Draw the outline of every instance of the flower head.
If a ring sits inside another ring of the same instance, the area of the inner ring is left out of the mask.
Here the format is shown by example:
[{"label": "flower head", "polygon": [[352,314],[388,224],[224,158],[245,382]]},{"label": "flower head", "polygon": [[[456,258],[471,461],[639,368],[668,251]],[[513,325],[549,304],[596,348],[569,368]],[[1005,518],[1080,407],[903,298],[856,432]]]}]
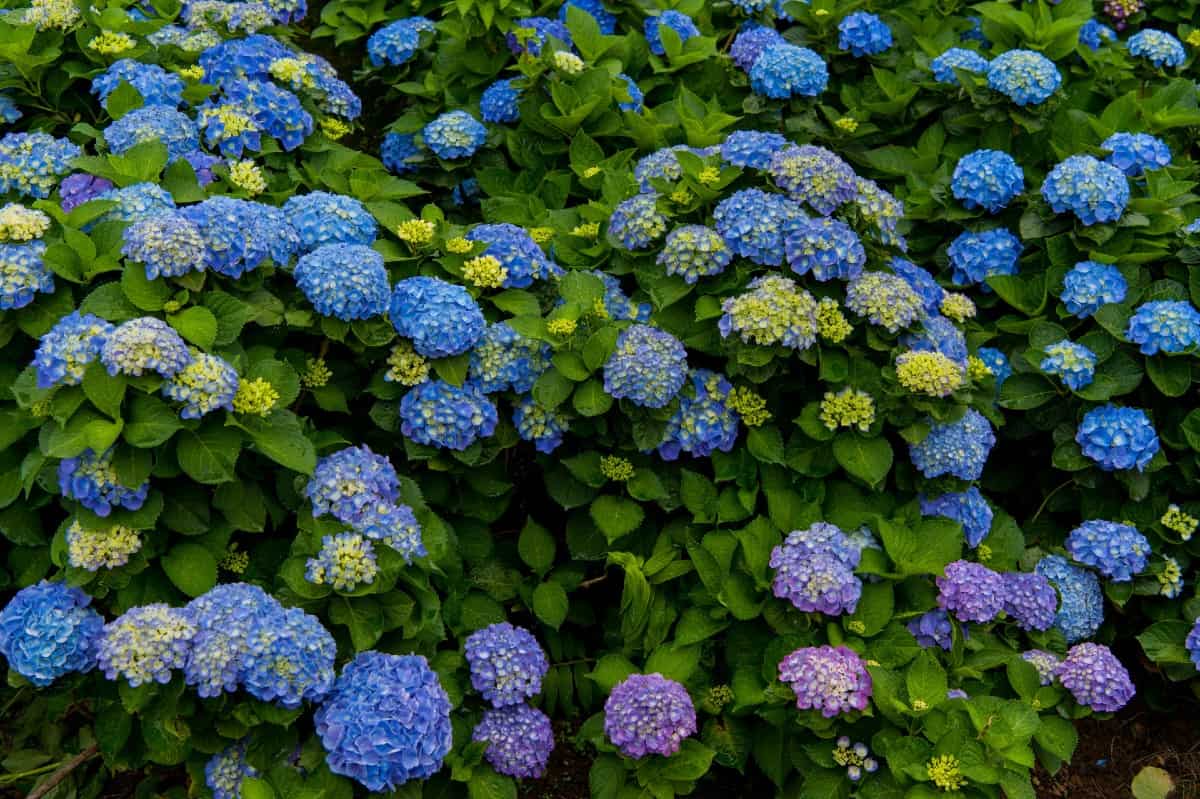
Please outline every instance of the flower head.
[{"label": "flower head", "polygon": [[938,351],[920,350],[908,350],[897,357],[895,365],[897,380],[908,391],[933,397],[947,397],[966,382],[964,369],[955,361]]},{"label": "flower head", "polygon": [[331,585],[336,591],[353,591],[357,586],[372,584],[378,572],[373,545],[360,533],[347,531],[333,536],[323,536],[322,548],[316,557],[307,559],[305,578],[315,585]]},{"label": "flower head", "polygon": [[558,10],[558,19],[565,24],[568,19],[568,12],[570,8],[576,8],[592,16],[597,23],[602,34],[609,35],[615,33],[617,21],[616,17],[606,9],[601,0],[564,0]]},{"label": "flower head", "polygon": [[1054,62],[1037,52],[1023,49],[1015,49],[1004,52],[993,59],[988,66],[987,72],[988,84],[992,89],[1005,95],[1019,106],[1038,105],[1050,97],[1062,84],[1062,77]]},{"label": "flower head", "polygon": [[828,83],[829,75],[827,66],[823,59],[813,50],[782,41],[767,44],[753,61],[749,70],[750,84],[754,92],[769,98],[782,100],[794,97],[816,97],[824,91]]},{"label": "flower head", "polygon": [[540,692],[542,680],[549,667],[545,654],[535,637],[528,630],[505,623],[492,624],[471,634],[465,643],[465,655],[470,668],[472,686],[495,707],[518,705]]},{"label": "flower head", "polygon": [[546,255],[525,229],[508,223],[478,224],[464,236],[468,241],[483,242],[487,246],[482,250],[481,257],[492,257],[497,259],[505,275],[502,285],[507,288],[527,288],[536,280],[546,280],[563,274],[563,269]]},{"label": "flower head", "polygon": [[952,193],[969,209],[981,208],[993,214],[1003,209],[1024,190],[1024,173],[1010,154],[996,150],[982,149],[971,152],[959,160],[954,171],[951,184]]},{"label": "flower head", "polygon": [[1088,155],[1075,155],[1067,158],[1055,166],[1047,175],[1041,189],[1042,196],[1055,213],[1071,212],[1086,226],[1101,223],[1114,222],[1121,217],[1130,196],[1128,180],[1123,172],[1117,167]]},{"label": "flower head", "polygon": [[336,646],[332,637],[317,618],[298,608],[287,608],[276,614],[266,623],[259,624],[250,633],[242,662],[244,687],[255,698],[289,708],[301,707],[302,701],[319,702],[329,693],[334,681],[334,659]]},{"label": "flower head", "polygon": [[554,734],[550,719],[542,711],[523,704],[485,710],[481,720],[472,733],[472,741],[486,742],[485,758],[498,773],[514,777],[538,779],[542,777],[554,746]]},{"label": "flower head", "polygon": [[48,686],[67,673],[86,672],[95,666],[97,658],[97,643],[103,627],[103,620],[95,610],[89,607],[91,598],[81,590],[62,583],[43,581],[19,590],[0,611],[0,654],[7,660],[10,669],[40,687]]},{"label": "flower head", "polygon": [[929,780],[938,788],[945,792],[957,791],[966,785],[968,781],[962,774],[958,759],[950,754],[944,754],[933,757],[926,765],[926,770]]},{"label": "flower head", "polygon": [[64,497],[76,500],[98,516],[107,517],[115,507],[136,511],[143,505],[149,490],[149,481],[143,482],[138,488],[129,488],[119,483],[116,470],[112,463],[113,453],[111,449],[99,455],[88,449],[78,456],[61,460],[58,467],[59,488]]},{"label": "flower head", "polygon": [[1200,344],[1200,313],[1187,301],[1153,301],[1141,304],[1135,311],[1129,322],[1125,337],[1131,342],[1139,345],[1143,354],[1152,355],[1159,352],[1170,353],[1184,352]]},{"label": "flower head", "polygon": [[1105,159],[1107,163],[1114,165],[1130,177],[1140,177],[1146,169],[1160,169],[1171,164],[1171,153],[1167,144],[1153,135],[1142,133],[1117,132],[1110,136],[1101,144],[1102,148],[1110,151],[1110,155]]},{"label": "flower head", "polygon": [[948,613],[943,610],[932,610],[910,621],[906,627],[916,639],[919,645],[923,647],[937,646],[944,650],[948,651],[952,648],[953,638],[953,625]]},{"label": "flower head", "polygon": [[682,343],[669,333],[644,324],[635,324],[622,331],[618,337],[614,351],[604,366],[604,385],[606,393],[617,399],[627,398],[635,405],[652,408],[662,408],[673,399],[685,382],[687,369],[687,353]]},{"label": "flower head", "polygon": [[131,556],[140,550],[142,541],[137,531],[122,525],[112,525],[99,529],[85,529],[76,521],[72,521],[66,530],[67,560],[69,565],[75,568],[82,568],[92,572],[100,570],[117,568],[126,564]]},{"label": "flower head", "polygon": [[1127,47],[1132,55],[1147,59],[1157,68],[1169,67],[1174,68],[1182,66],[1187,58],[1185,49],[1180,41],[1174,36],[1164,31],[1146,28],[1137,32],[1127,41]]},{"label": "flower head", "polygon": [[856,57],[879,54],[889,49],[893,43],[892,33],[887,24],[875,14],[861,11],[857,11],[846,16],[838,23],[839,39],[838,47],[849,52]]},{"label": "flower head", "polygon": [[519,393],[528,393],[532,388],[534,383],[550,364],[550,345],[529,339],[519,334],[507,323],[499,322],[488,326],[471,352],[469,376],[483,392],[488,393],[509,390]]},{"label": "flower head", "polygon": [[1097,569],[1100,573],[1116,582],[1128,582],[1139,572],[1145,569],[1151,548],[1147,539],[1135,528],[1129,525],[1100,520],[1089,520],[1072,530],[1066,541],[1066,549],[1076,561]]},{"label": "flower head", "polygon": [[893,334],[909,326],[924,314],[922,299],[906,280],[898,276],[882,272],[865,272],[848,283],[846,295],[846,307]]},{"label": "flower head", "polygon": [[356,199],[348,196],[321,191],[316,191],[290,197],[283,207],[283,211],[298,235],[303,251],[310,252],[324,245],[333,244],[370,245],[375,241],[378,226],[374,218],[364,205]]},{"label": "flower head", "polygon": [[422,160],[421,149],[417,144],[414,135],[389,132],[385,136],[381,144],[380,157],[385,167],[390,171],[397,174],[406,174],[417,171]]},{"label": "flower head", "polygon": [[428,358],[438,358],[461,354],[471,349],[484,332],[485,322],[481,309],[465,288],[434,277],[417,276],[401,280],[394,287],[390,301],[389,312],[393,326],[400,335],[411,340],[417,353]]},{"label": "flower head", "polygon": [[837,393],[826,391],[820,405],[820,420],[828,430],[836,430],[840,428],[856,428],[863,432],[867,432],[876,419],[874,400],[870,394],[847,386]]},{"label": "flower head", "polygon": [[58,182],[59,178],[69,172],[71,161],[82,154],[81,148],[67,140],[55,138],[46,133],[37,132],[33,133],[9,133],[0,138],[0,194],[10,193],[42,199],[48,197]]},{"label": "flower head", "polygon": [[500,79],[491,84],[482,94],[480,102],[481,117],[485,123],[509,123],[518,121],[520,116],[518,104],[520,98],[521,90],[513,86],[513,79]]},{"label": "flower head", "polygon": [[[952,280],[957,285],[972,285],[982,283],[989,277],[995,275],[1015,275],[1018,270],[1018,261],[1022,247],[1020,240],[1006,229],[999,228],[978,233],[964,232],[953,241],[947,251],[953,271]],[[985,291],[991,290],[984,286]]]},{"label": "flower head", "polygon": [[51,329],[41,337],[33,362],[37,372],[38,388],[45,389],[58,385],[80,385],[87,366],[98,358],[108,337],[114,329],[112,325],[97,316],[74,311],[59,319]]},{"label": "flower head", "polygon": [[872,679],[859,655],[845,646],[826,646],[800,648],[786,656],[779,664],[779,677],[782,682],[790,684],[796,698],[797,707],[802,710],[812,709],[819,710],[824,717],[831,718],[846,713],[865,710],[869,704],[873,686]]},{"label": "flower head", "polygon": [[615,686],[605,704],[604,713],[604,727],[607,738],[626,756],[640,759],[651,753],[668,757],[677,752],[683,739],[693,735],[697,730],[695,709],[690,696],[682,685],[657,673],[647,675],[633,674]]},{"label": "flower head", "polygon": [[[773,154],[788,144],[787,138],[777,133],[751,130],[738,130],[729,134],[720,147],[721,158],[730,165],[765,170],[771,162]],[[740,39],[743,34],[738,34]]]},{"label": "flower head", "polygon": [[18,203],[11,203],[0,207],[0,242],[26,242],[41,238],[49,229],[51,221],[49,217],[41,211],[26,207]]},{"label": "flower head", "polygon": [[821,215],[827,216],[843,205],[854,200],[857,190],[857,177],[854,171],[844,160],[825,148],[809,145],[799,146],[788,144],[774,152],[768,163],[767,170],[778,187],[787,192],[790,198],[798,203],[806,203]]},{"label": "flower head", "polygon": [[526,53],[535,57],[541,55],[544,48],[552,44],[551,39],[555,39],[571,48],[572,41],[569,29],[562,21],[545,17],[530,17],[517,20],[506,36],[507,45],[516,56]]},{"label": "flower head", "polygon": [[320,314],[350,321],[378,316],[386,310],[389,293],[388,277],[382,255],[370,247],[360,244],[326,244],[300,257],[293,274],[298,286]]},{"label": "flower head", "polygon": [[700,278],[720,274],[732,261],[732,253],[721,236],[710,228],[700,225],[685,225],[677,227],[669,233],[656,262],[665,268],[668,275],[679,275],[689,284],[695,284]]},{"label": "flower head", "polygon": [[1160,448],[1159,437],[1144,410],[1107,404],[1093,409],[1085,414],[1076,433],[1075,439],[1086,456],[1098,464],[1105,471],[1123,470],[1135,468],[1142,472]]},{"label": "flower head", "polygon": [[1103,622],[1104,616],[1103,597],[1098,579],[1092,572],[1074,565],[1060,555],[1045,556],[1037,565],[1036,571],[1049,579],[1059,594],[1060,605],[1053,625],[1062,632],[1069,644],[1093,635]]},{"label": "flower head", "polygon": [[761,53],[769,46],[788,44],[779,32],[773,27],[754,24],[746,24],[738,31],[729,50],[729,54],[734,63],[745,72],[749,73]]},{"label": "flower head", "polygon": [[1036,573],[1025,573],[1014,572],[1002,574],[1005,589],[1004,609],[1008,616],[1012,617],[1023,630],[1045,631],[1054,624],[1058,607],[1058,597],[1053,586],[1046,576]]},{"label": "flower head", "polygon": [[956,47],[947,50],[932,60],[930,67],[936,80],[942,83],[958,86],[959,82],[955,69],[982,74],[987,72],[989,64],[988,60],[975,51]]},{"label": "flower head", "polygon": [[811,273],[818,281],[827,281],[835,278],[847,280],[854,279],[861,274],[866,258],[865,251],[856,233],[847,225],[839,220],[828,217],[798,221],[787,235],[785,241],[785,249],[788,263],[794,272],[800,275]]},{"label": "flower head", "polygon": [[608,231],[609,237],[613,244],[627,250],[641,250],[647,248],[666,232],[667,218],[657,209],[657,196],[653,194],[639,194],[618,204],[610,217]]},{"label": "flower head", "polygon": [[1075,264],[1064,278],[1064,287],[1061,298],[1068,312],[1082,319],[1088,318],[1104,305],[1121,302],[1125,299],[1128,287],[1125,278],[1115,265],[1091,261],[1084,261]]},{"label": "flower head", "polygon": [[384,376],[385,381],[396,382],[409,387],[417,385],[427,380],[430,368],[428,363],[421,355],[417,354],[408,340],[402,339],[390,350],[387,362],[389,367]]},{"label": "flower head", "polygon": [[1004,610],[1006,597],[1005,577],[980,564],[959,560],[946,565],[943,576],[935,578],[939,590],[938,605],[953,614],[959,621],[985,623],[992,621]]},{"label": "flower head", "polygon": [[665,26],[671,29],[678,37],[681,42],[685,42],[689,39],[701,35],[699,30],[692,19],[686,14],[673,10],[667,10],[660,14],[647,17],[644,23],[644,30],[648,46],[652,53],[661,56],[665,55],[666,51],[662,41],[661,27]]},{"label": "flower head", "polygon": [[192,615],[187,609],[170,607],[165,604],[159,603],[132,608],[104,627],[98,650],[98,665],[108,680],[116,680],[119,676],[125,678],[132,688],[154,682],[165,684],[171,680],[172,670],[184,668],[197,629]]},{"label": "flower head", "polygon": [[1107,647],[1093,643],[1082,643],[1074,645],[1054,673],[1060,682],[1072,695],[1078,703],[1098,712],[1112,712],[1122,709],[1132,698],[1136,691],[1128,672]]},{"label": "flower head", "polygon": [[993,510],[976,486],[972,486],[962,492],[951,492],[929,499],[922,497],[920,505],[922,515],[947,518],[962,524],[968,546],[977,548],[990,531],[993,519]]},{"label": "flower head", "polygon": [[679,408],[668,423],[662,442],[658,445],[658,453],[666,460],[675,460],[682,451],[698,457],[706,457],[717,451],[728,452],[736,441],[739,418],[727,403],[732,387],[722,375],[706,370],[693,370],[690,374],[691,390],[685,389],[679,395]]},{"label": "flower head", "polygon": [[484,144],[487,134],[486,127],[465,111],[457,110],[444,113],[425,126],[422,134],[424,143],[436,156],[445,160],[455,160],[470,157]]},{"label": "flower head", "polygon": [[1091,384],[1097,362],[1096,354],[1083,345],[1065,339],[1048,345],[1044,349],[1045,357],[1038,366],[1043,372],[1060,377],[1065,385],[1071,389],[1077,391]]},{"label": "flower head", "polygon": [[534,442],[536,450],[548,454],[554,451],[562,442],[564,434],[570,427],[568,416],[559,408],[549,408],[539,403],[530,396],[520,398],[514,407],[513,422],[522,440]]},{"label": "flower head", "polygon": [[775,596],[788,600],[798,609],[805,612],[818,612],[833,616],[854,612],[862,591],[862,582],[854,575],[861,553],[836,526],[818,522],[808,529],[791,532],[782,544],[773,548],[769,561],[770,567],[775,570],[773,589]]},{"label": "flower head", "polygon": [[267,417],[275,407],[280,398],[280,394],[269,381],[261,377],[256,377],[250,380],[241,380],[237,391],[232,401],[234,413]]},{"label": "flower head", "polygon": [[974,481],[980,478],[989,453],[996,440],[991,425],[984,416],[974,409],[968,409],[965,415],[955,422],[943,423],[931,423],[929,434],[920,442],[910,445],[910,455],[915,466],[927,479],[949,474],[964,480]]},{"label": "flower head", "polygon": [[372,33],[367,42],[367,51],[372,64],[377,67],[387,64],[399,66],[412,59],[416,52],[421,49],[423,35],[435,32],[434,23],[425,17],[416,16],[395,21]]},{"label": "flower head", "polygon": [[43,258],[47,246],[39,240],[18,244],[0,244],[0,311],[22,308],[32,303],[37,293],[53,293],[55,289],[53,275],[46,265]]},{"label": "flower head", "polygon": [[168,398],[185,404],[179,415],[185,419],[199,418],[219,408],[232,411],[234,398],[239,386],[239,378],[233,367],[221,358],[204,353],[197,353],[190,364],[163,383],[162,392]]},{"label": "flower head", "polygon": [[240,791],[242,780],[247,777],[257,777],[260,773],[246,761],[244,743],[235,744],[212,756],[205,765],[205,784],[213,793],[214,799],[240,799],[241,795]]},{"label": "flower head", "polygon": [[497,408],[477,386],[469,381],[460,387],[438,380],[430,380],[415,387],[404,396],[400,404],[401,432],[408,438],[420,444],[462,451],[477,440],[492,435],[498,421]]},{"label": "flower head", "polygon": [[806,216],[798,204],[781,195],[750,188],[738,191],[721,201],[715,209],[713,215],[715,228],[735,255],[743,257],[763,266],[778,266],[783,262],[785,234]]}]

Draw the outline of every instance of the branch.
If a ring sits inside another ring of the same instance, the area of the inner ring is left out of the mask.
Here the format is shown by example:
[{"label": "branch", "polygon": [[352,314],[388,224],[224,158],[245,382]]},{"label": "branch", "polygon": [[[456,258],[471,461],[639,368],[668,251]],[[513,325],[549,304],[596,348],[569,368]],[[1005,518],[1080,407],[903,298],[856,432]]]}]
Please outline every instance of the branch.
[{"label": "branch", "polygon": [[98,754],[98,744],[93,744],[65,763],[32,791],[27,795],[26,799],[41,799],[61,782],[75,769],[93,757]]}]

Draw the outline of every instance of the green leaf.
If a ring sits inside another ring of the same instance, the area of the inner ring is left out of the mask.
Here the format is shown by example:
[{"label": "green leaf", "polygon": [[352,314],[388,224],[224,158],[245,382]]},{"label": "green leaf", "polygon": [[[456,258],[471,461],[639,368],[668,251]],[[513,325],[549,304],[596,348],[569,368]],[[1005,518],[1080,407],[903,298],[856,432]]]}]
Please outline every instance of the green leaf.
[{"label": "green leaf", "polygon": [[602,415],[610,409],[613,404],[614,400],[605,390],[602,382],[595,379],[589,379],[575,389],[573,397],[573,406],[582,416],[591,417]]},{"label": "green leaf", "polygon": [[544,575],[553,564],[556,551],[556,545],[554,539],[546,529],[530,518],[526,522],[518,540],[518,552],[523,562],[540,575]]},{"label": "green leaf", "polygon": [[501,775],[489,769],[475,769],[467,785],[469,799],[516,799],[517,795],[516,785],[512,779]]},{"label": "green leaf", "polygon": [[538,585],[533,594],[532,602],[534,612],[541,621],[551,627],[558,629],[566,618],[569,607],[569,601],[565,590],[558,582],[548,581]]},{"label": "green leaf", "polygon": [[749,451],[757,460],[766,463],[782,465],[786,462],[782,437],[778,429],[772,425],[751,428],[747,436],[747,447]]},{"label": "green leaf", "polygon": [[180,434],[177,447],[177,455],[180,467],[192,480],[211,485],[235,479],[234,469],[242,444],[242,438],[236,430],[211,422],[196,431],[185,431]]},{"label": "green leaf", "polygon": [[163,569],[174,585],[189,597],[196,597],[206,592],[216,584],[217,572],[217,561],[209,551],[200,545],[186,541],[176,545],[161,558]]},{"label": "green leaf", "polygon": [[1057,397],[1058,393],[1054,386],[1044,376],[1033,374],[1019,374],[1008,377],[1001,387],[999,403],[1002,407],[1014,410],[1030,410],[1041,406]]},{"label": "green leaf", "polygon": [[158,311],[162,309],[170,298],[172,293],[171,287],[166,281],[161,279],[152,281],[147,279],[144,268],[140,264],[130,263],[123,271],[121,277],[121,285],[126,297],[137,308],[144,311]]},{"label": "green leaf", "polygon": [[836,460],[848,473],[863,480],[875,489],[880,486],[890,470],[893,462],[893,452],[888,440],[881,438],[867,438],[851,433],[843,433],[833,440],[833,452]]},{"label": "green leaf", "polygon": [[165,403],[153,396],[135,393],[128,412],[129,417],[123,431],[123,438],[132,446],[146,448],[156,447],[166,442],[177,431],[184,427],[178,415]]},{"label": "green leaf", "polygon": [[600,657],[593,670],[586,676],[592,681],[605,693],[610,693],[612,688],[632,674],[638,672],[637,667],[623,655],[617,654],[607,654]]},{"label": "green leaf", "polygon": [[239,788],[239,792],[242,799],[275,799],[275,793],[270,784],[263,779],[252,777],[244,777],[241,781]]},{"label": "green leaf", "polygon": [[384,624],[382,608],[373,596],[359,596],[353,597],[335,596],[329,606],[330,621],[347,627],[353,644],[356,651],[363,651],[371,648],[382,637]]},{"label": "green leaf", "polygon": [[82,386],[84,393],[92,404],[99,410],[116,420],[121,418],[121,407],[127,384],[124,375],[110,376],[102,365],[97,361],[90,364],[84,375]]},{"label": "green leaf", "polygon": [[1071,759],[1078,741],[1078,735],[1073,724],[1069,720],[1056,716],[1044,715],[1034,737],[1038,745],[1061,760],[1067,761]]},{"label": "green leaf", "polygon": [[1169,397],[1180,397],[1186,393],[1192,382],[1192,369],[1190,357],[1151,356],[1146,358],[1146,373],[1157,388],[1165,395]]},{"label": "green leaf", "polygon": [[604,535],[610,544],[625,535],[634,531],[644,520],[644,512],[638,504],[628,499],[611,495],[602,495],[593,500],[589,508],[591,518]]},{"label": "green leaf", "polygon": [[1147,655],[1153,662],[1160,664],[1186,664],[1191,662],[1189,653],[1185,645],[1186,640],[1192,625],[1180,620],[1167,620],[1154,623],[1136,638]]},{"label": "green leaf", "polygon": [[964,539],[961,526],[955,522],[940,518],[922,519],[914,529],[894,521],[879,520],[880,538],[888,555],[895,565],[898,572],[903,575],[922,574],[941,575],[946,565],[960,557]]},{"label": "green leaf", "polygon": [[242,423],[244,428],[259,451],[280,465],[310,476],[315,468],[317,459],[315,448],[304,432],[299,418],[289,410],[276,410],[264,419],[260,417],[250,417]]},{"label": "green leaf", "polygon": [[927,648],[920,653],[910,666],[906,675],[906,682],[910,703],[915,711],[920,712],[936,707],[946,701],[948,683],[945,670],[934,655]]},{"label": "green leaf", "polygon": [[207,350],[212,347],[215,341],[218,329],[218,324],[215,316],[208,308],[196,306],[186,309],[178,314],[168,315],[168,321],[184,338],[202,349]]}]

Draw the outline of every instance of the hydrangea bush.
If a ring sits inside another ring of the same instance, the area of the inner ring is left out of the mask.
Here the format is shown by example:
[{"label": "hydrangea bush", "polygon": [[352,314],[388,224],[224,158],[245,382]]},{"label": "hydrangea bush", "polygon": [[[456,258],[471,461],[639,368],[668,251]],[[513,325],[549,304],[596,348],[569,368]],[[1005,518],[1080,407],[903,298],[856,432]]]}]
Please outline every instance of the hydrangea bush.
[{"label": "hydrangea bush", "polygon": [[1191,151],[1200,111],[1191,69],[1200,39],[1191,2],[933,2],[681,2],[666,10],[595,0],[556,4],[214,0],[151,4],[8,0],[0,13],[0,235],[0,542],[0,651],[9,669],[0,728],[12,751],[0,781],[29,789],[64,763],[66,786],[89,797],[131,780],[220,799],[304,796],[509,797],[552,770],[556,750],[577,749],[599,799],[685,795],[737,778],[758,796],[1033,798],[1032,768],[1058,769],[1075,751],[1074,719],[1117,713],[1133,701],[1177,711],[1200,680],[1200,606],[1194,576],[1200,414],[1192,387],[1200,335],[1200,210]]}]

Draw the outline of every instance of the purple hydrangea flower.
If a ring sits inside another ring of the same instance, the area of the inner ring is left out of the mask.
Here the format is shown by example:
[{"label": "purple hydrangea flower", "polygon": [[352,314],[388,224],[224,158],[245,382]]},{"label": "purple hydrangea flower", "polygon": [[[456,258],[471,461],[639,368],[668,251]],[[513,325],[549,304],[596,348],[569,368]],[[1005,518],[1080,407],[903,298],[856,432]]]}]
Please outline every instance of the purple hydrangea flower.
[{"label": "purple hydrangea flower", "polygon": [[860,560],[860,550],[854,546],[840,529],[832,524],[818,522],[807,529],[790,532],[784,543],[772,549],[769,564],[775,571],[773,586],[775,596],[789,601],[801,611],[823,613],[833,616],[854,612],[861,594],[862,582],[853,573]]},{"label": "purple hydrangea flower", "polygon": [[604,729],[609,740],[626,756],[637,759],[650,754],[656,754],[667,757],[677,752],[683,739],[693,735],[697,729],[695,708],[687,690],[678,682],[654,673],[649,675],[633,674],[614,687],[605,705]]},{"label": "purple hydrangea flower", "polygon": [[555,745],[552,724],[544,712],[523,704],[485,710],[482,719],[473,731],[472,740],[486,743],[485,758],[498,773],[518,778],[540,778],[544,775],[547,763]]},{"label": "purple hydrangea flower", "polygon": [[954,614],[959,621],[966,622],[986,623],[991,621],[1004,610],[1006,586],[1002,575],[978,563],[959,560],[946,565],[943,576],[935,578],[939,590],[938,605]]},{"label": "purple hydrangea flower", "polygon": [[797,707],[802,710],[812,709],[819,710],[824,717],[831,718],[844,713],[865,710],[869,704],[873,685],[871,677],[859,655],[846,646],[826,646],[800,648],[786,656],[779,664],[780,680],[791,685],[796,698]]},{"label": "purple hydrangea flower", "polygon": [[1054,622],[1058,605],[1058,598],[1053,586],[1045,576],[1037,573],[1014,573],[1003,574],[1004,611],[1015,620],[1022,629],[1042,631],[1049,629]]},{"label": "purple hydrangea flower", "polygon": [[517,705],[541,691],[541,682],[549,667],[544,651],[532,633],[523,628],[505,622],[490,625],[471,634],[465,643],[465,654],[470,668],[472,686],[495,707]]},{"label": "purple hydrangea flower", "polygon": [[947,612],[943,610],[934,610],[926,613],[908,623],[907,628],[922,647],[929,647],[936,646],[948,651],[952,648],[953,638],[953,625]]},{"label": "purple hydrangea flower", "polygon": [[1099,712],[1112,712],[1122,709],[1132,698],[1136,691],[1127,670],[1106,646],[1093,643],[1081,643],[1072,647],[1065,658],[1055,671],[1055,675],[1061,683],[1073,696],[1078,703]]}]

